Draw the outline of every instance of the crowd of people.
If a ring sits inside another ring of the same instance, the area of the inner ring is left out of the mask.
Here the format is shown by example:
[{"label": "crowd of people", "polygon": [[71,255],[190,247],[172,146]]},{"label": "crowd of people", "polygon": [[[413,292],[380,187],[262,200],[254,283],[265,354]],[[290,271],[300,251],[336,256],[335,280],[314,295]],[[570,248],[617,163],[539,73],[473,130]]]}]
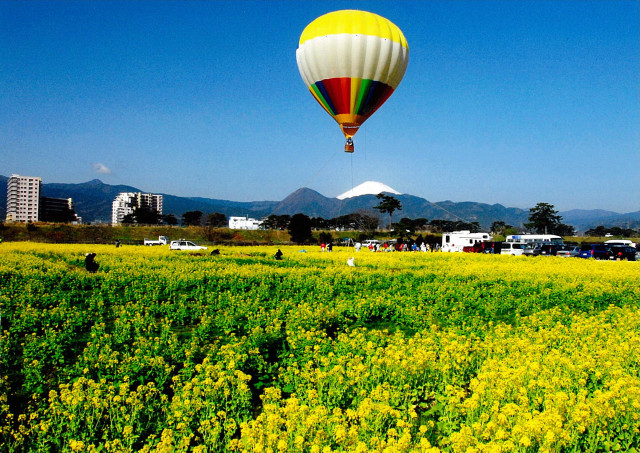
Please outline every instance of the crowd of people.
[{"label": "crowd of people", "polygon": [[[420,243],[413,241],[405,242],[395,241],[393,242],[385,242],[381,244],[377,242],[370,242],[367,246],[357,241],[354,245],[355,251],[358,252],[364,249],[374,252],[412,251],[417,252],[436,252],[440,251],[440,245],[436,244],[432,245],[425,242]],[[320,246],[322,252],[331,252],[333,247],[332,243],[321,243]]]}]

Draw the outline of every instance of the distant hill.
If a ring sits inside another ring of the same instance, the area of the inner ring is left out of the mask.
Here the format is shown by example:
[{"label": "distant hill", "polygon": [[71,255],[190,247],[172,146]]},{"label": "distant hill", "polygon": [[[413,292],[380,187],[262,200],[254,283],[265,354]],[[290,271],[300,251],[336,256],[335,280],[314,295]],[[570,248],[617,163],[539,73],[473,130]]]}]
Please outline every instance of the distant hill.
[{"label": "distant hill", "polygon": [[640,228],[640,211],[621,214],[611,211],[595,209],[596,210],[573,210],[560,212],[563,218],[564,223],[569,224],[575,227],[577,231],[585,231],[601,225],[610,228],[615,227],[635,229]]},{"label": "distant hill", "polygon": [[286,214],[292,215],[296,213],[303,213],[311,217],[333,218],[339,216],[339,200],[332,198],[328,198],[313,190],[308,188],[301,188],[292,193],[274,207],[273,214],[283,215]]},{"label": "distant hill", "polygon": [[[333,218],[355,212],[364,212],[382,217],[380,213],[372,208],[380,202],[374,194],[365,194],[342,199],[326,197],[310,188],[300,188],[280,201],[239,202],[199,197],[180,197],[163,193],[163,214],[173,214],[180,218],[184,212],[199,210],[206,214],[216,212],[231,216],[245,216],[260,218],[271,214],[288,215],[303,213],[311,217]],[[478,222],[483,228],[489,228],[494,221],[499,220],[515,226],[521,226],[528,218],[529,211],[496,204],[491,205],[482,203],[444,201],[434,202],[412,195],[389,193],[402,202],[403,209],[393,213],[394,221],[404,217]],[[112,201],[119,192],[142,192],[133,186],[105,184],[98,179],[79,184],[43,183],[41,195],[58,198],[73,198],[77,212],[85,223],[110,222]],[[623,214],[602,210],[572,210],[559,213],[564,222],[573,226],[580,232],[597,226],[635,228],[640,227],[640,211]],[[4,219],[6,215],[6,195],[0,195],[0,218]],[[9,177],[0,175],[0,187],[5,187]],[[387,187],[378,182],[376,187]]]},{"label": "distant hill", "polygon": [[[122,192],[145,192],[136,187],[124,185],[108,185],[97,179],[88,182],[75,184],[55,183],[42,183],[42,195],[55,198],[72,198],[77,212],[83,219],[84,223],[110,222],[112,203],[116,196]],[[237,202],[195,197],[179,197],[163,193],[163,214],[175,214],[179,219],[184,212],[200,210],[204,213],[218,212],[227,215],[245,215],[262,217],[271,213],[272,208],[279,202]],[[0,193],[4,192],[5,196],[0,196],[0,213],[3,220],[6,215],[6,193],[0,189]],[[0,187],[6,188],[8,177],[0,175]]]},{"label": "distant hill", "polygon": [[111,222],[111,214],[112,202],[117,195],[122,192],[139,192],[139,190],[131,186],[121,185],[110,185],[104,184],[100,179],[95,179],[85,183],[76,184],[54,183],[43,183],[41,196],[57,198],[72,198],[74,202],[76,213],[82,217],[84,222]]}]

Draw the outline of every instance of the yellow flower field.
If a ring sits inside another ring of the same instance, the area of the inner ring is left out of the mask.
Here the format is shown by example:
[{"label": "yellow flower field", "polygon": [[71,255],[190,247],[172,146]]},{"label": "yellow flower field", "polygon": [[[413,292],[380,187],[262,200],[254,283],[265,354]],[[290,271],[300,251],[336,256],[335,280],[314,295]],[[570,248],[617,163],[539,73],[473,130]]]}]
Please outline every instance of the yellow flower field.
[{"label": "yellow flower field", "polygon": [[[316,246],[282,247],[283,261],[272,258],[278,247],[222,247],[219,254],[169,251],[166,247],[1,243],[0,248],[0,444],[6,452],[470,452],[587,452],[640,450],[640,264],[550,257],[524,257],[412,252],[377,253],[338,247],[324,253]],[[95,251],[100,268],[94,275],[84,270],[84,254]],[[355,268],[346,264],[354,256]]]}]

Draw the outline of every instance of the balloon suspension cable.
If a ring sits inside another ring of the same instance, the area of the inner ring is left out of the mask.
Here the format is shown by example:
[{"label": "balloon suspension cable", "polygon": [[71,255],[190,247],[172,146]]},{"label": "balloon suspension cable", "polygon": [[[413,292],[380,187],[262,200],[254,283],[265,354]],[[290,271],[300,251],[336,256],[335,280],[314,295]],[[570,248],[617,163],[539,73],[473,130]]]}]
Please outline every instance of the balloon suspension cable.
[{"label": "balloon suspension cable", "polygon": [[[351,194],[353,197],[354,193],[354,179],[353,160],[353,154],[352,152],[350,156],[351,176]],[[352,245],[355,251],[355,241],[350,245]]]},{"label": "balloon suspension cable", "polygon": [[354,193],[354,180],[353,161],[353,153],[350,157],[351,175],[351,194],[353,197]]}]

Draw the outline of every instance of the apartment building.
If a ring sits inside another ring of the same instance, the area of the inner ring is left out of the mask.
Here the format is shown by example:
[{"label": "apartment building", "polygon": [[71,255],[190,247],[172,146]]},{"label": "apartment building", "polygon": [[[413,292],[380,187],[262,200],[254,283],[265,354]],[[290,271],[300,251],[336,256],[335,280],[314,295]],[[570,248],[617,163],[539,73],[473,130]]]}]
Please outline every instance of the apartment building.
[{"label": "apartment building", "polygon": [[39,220],[43,222],[81,223],[82,223],[82,219],[76,214],[74,204],[72,198],[62,198],[40,197]]},{"label": "apartment building", "polygon": [[40,195],[42,184],[42,179],[38,177],[21,176],[16,174],[12,174],[7,183],[7,198],[6,221],[11,222],[34,222],[39,221]]},{"label": "apartment building", "polygon": [[162,215],[163,207],[163,196],[148,193],[134,192],[125,192],[118,194],[112,203],[112,224],[121,224],[127,214],[131,214],[137,209],[142,207],[154,210],[159,214]]}]

